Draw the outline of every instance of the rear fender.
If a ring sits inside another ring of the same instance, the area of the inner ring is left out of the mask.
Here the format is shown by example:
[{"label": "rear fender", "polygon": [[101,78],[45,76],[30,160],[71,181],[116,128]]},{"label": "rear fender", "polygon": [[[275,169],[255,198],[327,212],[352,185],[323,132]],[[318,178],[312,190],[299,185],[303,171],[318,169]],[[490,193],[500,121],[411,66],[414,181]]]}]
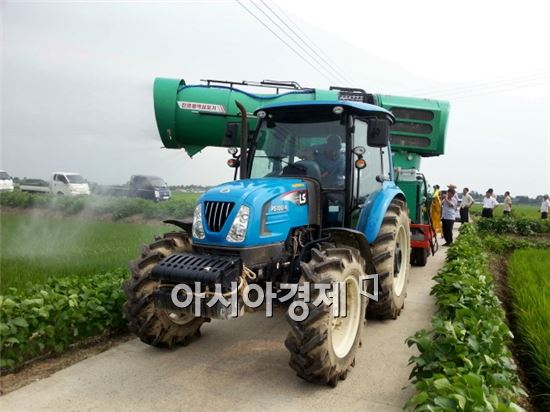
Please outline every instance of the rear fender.
[{"label": "rear fender", "polygon": [[366,237],[362,232],[352,229],[336,227],[338,228],[327,228],[322,231],[322,238],[326,237],[330,242],[334,242],[337,248],[342,248],[351,247],[360,251],[361,255],[365,261],[365,270],[367,274],[376,274],[372,260],[372,256],[370,247]]},{"label": "rear fender", "polygon": [[399,187],[393,182],[384,182],[382,188],[368,197],[367,201],[362,209],[356,229],[364,234],[369,244],[373,244],[376,239],[380,230],[384,217],[392,200],[396,198],[406,202],[405,196]]}]

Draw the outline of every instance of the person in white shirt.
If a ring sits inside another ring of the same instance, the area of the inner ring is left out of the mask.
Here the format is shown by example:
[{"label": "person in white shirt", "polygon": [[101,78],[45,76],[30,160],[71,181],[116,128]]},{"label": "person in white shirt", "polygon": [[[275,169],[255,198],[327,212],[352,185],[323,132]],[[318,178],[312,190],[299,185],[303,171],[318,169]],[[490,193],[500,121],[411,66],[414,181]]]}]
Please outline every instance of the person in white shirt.
[{"label": "person in white shirt", "polygon": [[512,199],[509,191],[506,191],[504,194],[504,200],[503,205],[504,203],[503,210],[503,215],[510,215],[512,210]]},{"label": "person in white shirt", "polygon": [[550,207],[550,202],[549,197],[548,195],[544,195],[542,203],[540,209],[541,215],[541,219],[548,219],[548,214]]},{"label": "person in white shirt", "polygon": [[482,217],[488,218],[492,218],[494,209],[500,204],[497,201],[493,196],[493,189],[489,188],[487,191],[484,198],[483,197],[483,202]]},{"label": "person in white shirt", "polygon": [[458,201],[457,200],[456,193],[454,189],[449,189],[443,199],[442,204],[442,221],[443,235],[446,242],[443,246],[449,246],[453,241],[453,227],[455,220],[457,205]]},{"label": "person in white shirt", "polygon": [[469,190],[468,188],[464,188],[463,190],[463,194],[460,206],[460,217],[461,223],[468,223],[469,221],[469,211],[471,207],[474,203],[474,201],[473,197],[469,194]]}]

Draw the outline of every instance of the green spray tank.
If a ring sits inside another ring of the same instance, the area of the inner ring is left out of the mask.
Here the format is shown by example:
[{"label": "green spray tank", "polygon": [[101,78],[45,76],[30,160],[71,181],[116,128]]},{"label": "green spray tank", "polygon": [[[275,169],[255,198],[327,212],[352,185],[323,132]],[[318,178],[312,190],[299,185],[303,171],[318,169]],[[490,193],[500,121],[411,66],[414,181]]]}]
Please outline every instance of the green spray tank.
[{"label": "green spray tank", "polygon": [[[191,157],[206,147],[240,147],[240,131],[242,115],[236,104],[237,100],[247,110],[248,130],[255,130],[257,119],[251,114],[262,105],[295,101],[335,100],[339,97],[336,91],[301,88],[297,83],[266,81],[260,83],[246,82],[229,82],[208,80],[206,85],[187,85],[184,80],[157,78],[154,83],[154,101],[155,115],[160,136],[165,148],[183,148]],[[274,94],[254,94],[244,90],[242,86],[268,87],[282,92]]]},{"label": "green spray tank", "polygon": [[[397,120],[390,133],[392,149],[395,153],[394,162],[398,167],[419,169],[420,157],[443,155],[445,144],[445,132],[449,109],[448,103],[443,101],[375,94],[370,94],[361,89],[332,87],[328,90],[324,89],[303,88],[294,82],[263,81],[259,82],[234,82],[214,80],[205,80],[206,84],[187,85],[184,80],[177,79],[157,78],[154,83],[154,103],[157,126],[163,143],[166,148],[183,148],[191,157],[206,147],[229,147],[240,146],[239,130],[242,116],[236,105],[238,100],[248,112],[248,122],[249,130],[254,130],[257,120],[252,114],[258,108],[267,104],[296,101],[335,100],[360,101],[381,106],[393,112]],[[256,94],[242,89],[249,86],[268,87],[278,92],[273,94]]]},{"label": "green spray tank", "polygon": [[393,158],[393,166],[399,171],[396,175],[396,182],[403,192],[408,201],[409,215],[413,223],[424,224],[429,222],[428,212],[430,197],[426,180],[420,169],[421,158],[442,155],[445,151],[445,138],[450,106],[446,101],[393,96],[378,95],[377,104],[391,111],[396,117],[396,123],[391,127],[390,136]]}]

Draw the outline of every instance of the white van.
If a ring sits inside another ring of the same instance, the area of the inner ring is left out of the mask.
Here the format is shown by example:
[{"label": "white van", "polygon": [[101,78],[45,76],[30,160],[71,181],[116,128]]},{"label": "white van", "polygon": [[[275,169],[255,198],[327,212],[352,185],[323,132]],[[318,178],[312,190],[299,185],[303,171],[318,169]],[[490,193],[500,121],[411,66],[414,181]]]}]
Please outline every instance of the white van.
[{"label": "white van", "polygon": [[14,189],[14,184],[12,179],[6,171],[0,170],[0,192],[4,192],[4,191],[8,192],[12,192]]},{"label": "white van", "polygon": [[68,172],[56,172],[52,174],[51,187],[51,193],[61,195],[90,195],[90,190],[89,186],[87,182],[80,174]]}]

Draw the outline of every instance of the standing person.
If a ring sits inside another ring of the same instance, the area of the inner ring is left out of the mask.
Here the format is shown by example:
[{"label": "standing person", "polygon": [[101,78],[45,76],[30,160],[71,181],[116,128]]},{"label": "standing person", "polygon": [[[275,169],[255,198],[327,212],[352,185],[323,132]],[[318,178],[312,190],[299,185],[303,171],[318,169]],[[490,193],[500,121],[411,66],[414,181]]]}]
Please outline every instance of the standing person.
[{"label": "standing person", "polygon": [[457,205],[457,200],[456,193],[455,189],[449,189],[445,197],[442,202],[442,217],[443,233],[446,243],[442,246],[449,246],[453,241],[453,226],[455,221]]},{"label": "standing person", "polygon": [[436,235],[442,233],[441,220],[441,205],[442,207],[440,196],[440,189],[439,185],[434,185],[434,190],[431,202],[430,209],[430,217],[433,228]]},{"label": "standing person", "polygon": [[550,207],[550,202],[549,197],[548,195],[544,195],[542,203],[540,208],[541,218],[542,219],[548,219],[548,214]]},{"label": "standing person", "polygon": [[457,192],[456,194],[457,186],[454,184],[448,184],[446,188],[455,190],[455,194],[454,196],[456,200],[457,204],[456,214],[455,219],[460,218],[459,209],[458,211],[459,198]]},{"label": "standing person", "polygon": [[[443,201],[447,195],[447,191],[441,190],[440,189],[439,196],[439,197],[441,205],[442,205]],[[442,229],[441,235],[441,239],[445,239],[444,232]],[[440,224],[442,225],[442,212],[441,210]]]},{"label": "standing person", "polygon": [[461,223],[468,223],[469,221],[469,211],[471,207],[474,203],[474,199],[473,198],[469,193],[469,188],[465,187],[463,190],[463,194],[461,203],[460,208],[460,213]]},{"label": "standing person", "polygon": [[492,218],[494,209],[500,204],[497,201],[493,196],[493,189],[491,188],[487,190],[487,191],[484,198],[483,197],[483,202],[482,217],[488,218]]},{"label": "standing person", "polygon": [[457,186],[454,184],[451,184],[447,185],[448,190],[449,189],[451,189],[455,190],[455,196],[458,200],[458,194],[456,194],[456,192]]},{"label": "standing person", "polygon": [[504,194],[504,198],[503,215],[511,215],[512,207],[512,199],[509,191],[506,191]]}]

